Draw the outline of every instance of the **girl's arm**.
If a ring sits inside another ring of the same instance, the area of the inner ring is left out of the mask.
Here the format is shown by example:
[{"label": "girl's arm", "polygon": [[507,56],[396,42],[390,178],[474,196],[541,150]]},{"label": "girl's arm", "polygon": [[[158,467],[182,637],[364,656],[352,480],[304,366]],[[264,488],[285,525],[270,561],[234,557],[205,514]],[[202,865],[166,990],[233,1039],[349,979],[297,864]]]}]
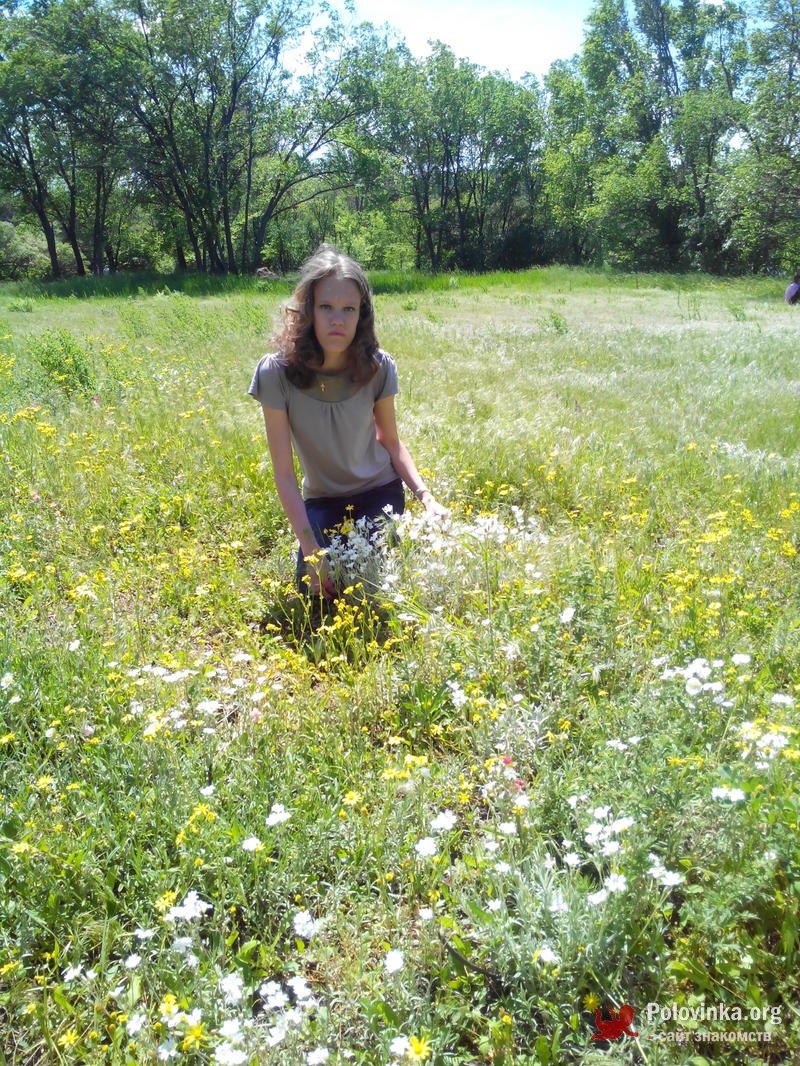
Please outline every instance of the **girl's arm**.
[{"label": "girl's arm", "polygon": [[[305,505],[298,486],[293,461],[288,416],[285,410],[262,407],[275,484],[282,507],[297,538],[304,556],[312,556],[321,550],[309,523]],[[332,592],[334,587],[323,568],[322,581],[311,567],[309,573],[312,591],[320,592],[320,582],[325,591]]]},{"label": "girl's arm", "polygon": [[373,409],[373,414],[378,441],[388,452],[395,470],[412,492],[424,505],[426,512],[436,515],[447,515],[447,510],[438,503],[424,483],[408,450],[399,438],[393,396],[388,396],[376,402]]}]

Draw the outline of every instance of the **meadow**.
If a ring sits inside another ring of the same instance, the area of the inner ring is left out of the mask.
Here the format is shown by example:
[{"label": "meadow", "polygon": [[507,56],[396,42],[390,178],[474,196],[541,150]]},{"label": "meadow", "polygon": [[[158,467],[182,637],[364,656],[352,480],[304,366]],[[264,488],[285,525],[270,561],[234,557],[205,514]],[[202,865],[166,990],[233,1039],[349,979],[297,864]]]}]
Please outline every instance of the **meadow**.
[{"label": "meadow", "polygon": [[780,282],[549,269],[481,277],[373,276],[380,341],[398,360],[400,432],[450,519],[430,525],[412,500],[387,552],[350,576],[336,603],[322,612],[293,594],[293,543],[272,484],[260,410],[245,393],[288,284],[153,278],[0,287],[0,1061],[11,1063],[479,1064],[772,1063],[800,1061],[798,953],[800,866],[799,418],[800,311],[783,305]]}]

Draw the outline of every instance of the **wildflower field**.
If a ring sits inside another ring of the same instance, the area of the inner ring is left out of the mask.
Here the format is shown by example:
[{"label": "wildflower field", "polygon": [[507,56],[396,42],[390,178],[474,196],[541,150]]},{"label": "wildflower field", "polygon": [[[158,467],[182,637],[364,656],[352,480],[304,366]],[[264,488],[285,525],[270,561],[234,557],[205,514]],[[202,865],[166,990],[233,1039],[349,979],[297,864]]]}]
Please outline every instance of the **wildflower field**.
[{"label": "wildflower field", "polygon": [[775,281],[614,275],[557,268],[483,278],[375,276],[378,336],[399,363],[401,434],[451,519],[428,525],[413,500],[381,557],[351,539],[342,597],[322,612],[293,594],[293,543],[271,482],[260,409],[245,393],[288,284],[159,282],[0,286],[0,1061],[19,1063],[498,1064],[800,1062],[798,943],[800,890],[799,311],[783,304]]}]

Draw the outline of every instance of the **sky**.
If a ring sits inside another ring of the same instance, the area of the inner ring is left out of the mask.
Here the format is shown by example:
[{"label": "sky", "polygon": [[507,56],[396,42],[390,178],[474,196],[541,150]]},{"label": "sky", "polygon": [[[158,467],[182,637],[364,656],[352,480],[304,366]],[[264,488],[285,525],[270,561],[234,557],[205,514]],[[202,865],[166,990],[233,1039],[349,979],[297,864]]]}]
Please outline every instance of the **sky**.
[{"label": "sky", "polygon": [[386,22],[397,30],[417,58],[429,54],[428,41],[438,39],[449,45],[457,57],[468,59],[491,70],[507,72],[517,81],[526,73],[532,73],[541,79],[555,59],[568,59],[581,48],[584,22],[593,5],[592,0],[497,0],[356,0],[356,17],[380,25]]}]

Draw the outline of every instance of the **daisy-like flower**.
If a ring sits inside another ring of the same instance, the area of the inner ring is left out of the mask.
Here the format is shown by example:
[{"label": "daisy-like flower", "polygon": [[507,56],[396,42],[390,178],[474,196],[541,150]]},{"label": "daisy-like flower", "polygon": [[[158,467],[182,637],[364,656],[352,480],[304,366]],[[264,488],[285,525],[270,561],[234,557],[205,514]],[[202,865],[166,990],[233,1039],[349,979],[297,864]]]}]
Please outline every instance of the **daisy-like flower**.
[{"label": "daisy-like flower", "polygon": [[393,974],[398,972],[403,968],[405,960],[404,952],[394,949],[387,952],[384,963],[384,968],[388,974]]},{"label": "daisy-like flower", "polygon": [[563,856],[563,860],[566,865],[572,868],[574,868],[580,865],[582,861],[580,855],[573,851],[569,851]]},{"label": "daisy-like flower", "polygon": [[320,1066],[328,1060],[329,1056],[329,1052],[327,1048],[323,1047],[319,1047],[311,1051],[307,1054],[306,1061],[309,1066]]},{"label": "daisy-like flower", "polygon": [[240,1021],[236,1018],[232,1018],[227,1020],[220,1026],[219,1033],[224,1039],[235,1042],[243,1038],[243,1034]]},{"label": "daisy-like flower", "polygon": [[516,835],[517,829],[515,822],[503,822],[498,825],[498,831],[506,835]]},{"label": "daisy-like flower", "polygon": [[620,892],[624,891],[627,886],[627,881],[624,875],[620,874],[611,874],[605,878],[604,883],[605,888],[611,893]]},{"label": "daisy-like flower", "polygon": [[171,907],[164,916],[164,921],[173,922],[180,920],[193,921],[198,919],[212,909],[212,904],[201,899],[198,893],[194,890],[189,890],[180,905]]},{"label": "daisy-like flower", "polygon": [[575,607],[569,606],[562,611],[559,616],[559,620],[561,624],[566,625],[570,623],[574,617],[575,613]]},{"label": "daisy-like flower", "polygon": [[617,833],[625,831],[634,824],[634,819],[628,815],[614,820],[610,825],[610,831],[613,833]]},{"label": "daisy-like flower", "polygon": [[222,708],[222,703],[217,700],[207,699],[199,702],[195,708],[198,713],[210,716],[217,713]]},{"label": "daisy-like flower", "polygon": [[134,935],[138,940],[143,942],[148,940],[155,936],[156,934],[155,930],[146,928],[139,927],[134,931]]},{"label": "daisy-like flower", "polygon": [[608,897],[609,892],[605,889],[601,889],[588,895],[587,900],[593,907],[603,903]]},{"label": "daisy-like flower", "polygon": [[133,970],[138,967],[142,960],[141,954],[133,953],[125,959],[124,965],[126,969]]},{"label": "daisy-like flower", "polygon": [[703,683],[697,678],[691,675],[686,682],[685,686],[685,690],[688,695],[693,697],[699,694],[703,689]]},{"label": "daisy-like flower", "polygon": [[662,886],[667,887],[673,887],[683,882],[684,878],[680,873],[672,871],[665,870],[662,875],[658,879]]},{"label": "daisy-like flower", "polygon": [[465,705],[468,701],[468,697],[457,681],[448,680],[446,684],[451,693],[451,700],[455,708],[459,709]]},{"label": "daisy-like flower", "polygon": [[431,824],[431,828],[433,832],[442,832],[452,830],[456,824],[457,818],[455,814],[450,810],[445,810],[436,817]]},{"label": "daisy-like flower", "polygon": [[213,796],[215,792],[215,787],[212,783],[203,787],[199,790],[201,795],[207,798]]},{"label": "daisy-like flower", "polygon": [[304,1002],[312,999],[312,991],[306,979],[300,976],[294,976],[286,982],[299,1002]]},{"label": "daisy-like flower", "polygon": [[246,838],[242,843],[242,850],[249,852],[255,852],[263,850],[263,845],[259,838],[254,836]]},{"label": "daisy-like flower", "polygon": [[545,945],[534,954],[535,959],[546,964],[553,964],[559,962],[559,957],[550,947]]},{"label": "daisy-like flower", "polygon": [[431,837],[424,837],[415,844],[414,848],[417,854],[421,857],[431,857],[436,855],[437,847],[435,839]]},{"label": "daisy-like flower", "polygon": [[312,939],[319,931],[320,927],[320,923],[312,917],[308,910],[303,910],[296,913],[293,920],[293,927],[297,936],[304,940]]},{"label": "daisy-like flower", "polygon": [[147,1022],[146,1014],[138,1013],[130,1016],[126,1024],[126,1031],[129,1036],[135,1036],[143,1029]]},{"label": "daisy-like flower", "polygon": [[278,983],[270,981],[263,984],[259,989],[259,993],[265,1001],[265,1005],[268,1009],[275,1010],[279,1010],[288,1005],[289,1001],[288,997]]},{"label": "daisy-like flower", "polygon": [[240,1002],[243,996],[244,988],[244,981],[239,973],[234,972],[222,978],[219,983],[219,987],[227,1004],[236,1004]]},{"label": "daisy-like flower", "polygon": [[434,912],[432,908],[424,907],[420,908],[418,913],[420,920],[424,921],[428,921],[432,920],[434,916]]},{"label": "daisy-like flower", "polygon": [[233,1044],[227,1042],[219,1045],[215,1050],[214,1055],[214,1063],[218,1066],[241,1066],[248,1061],[249,1057],[247,1053]]},{"label": "daisy-like flower", "polygon": [[501,910],[502,905],[501,901],[495,898],[488,901],[486,905],[487,910],[492,913],[496,913]]},{"label": "daisy-like flower", "polygon": [[720,786],[712,788],[711,792],[712,798],[727,800],[731,802],[738,802],[742,801],[746,798],[746,794],[742,789],[736,788],[730,788]]},{"label": "daisy-like flower", "polygon": [[266,826],[271,827],[285,823],[291,818],[291,813],[283,804],[275,803],[272,807],[270,812],[266,819]]},{"label": "daisy-like flower", "polygon": [[410,1050],[410,1042],[408,1038],[404,1036],[398,1036],[393,1039],[390,1045],[390,1054],[396,1058],[405,1058]]}]

